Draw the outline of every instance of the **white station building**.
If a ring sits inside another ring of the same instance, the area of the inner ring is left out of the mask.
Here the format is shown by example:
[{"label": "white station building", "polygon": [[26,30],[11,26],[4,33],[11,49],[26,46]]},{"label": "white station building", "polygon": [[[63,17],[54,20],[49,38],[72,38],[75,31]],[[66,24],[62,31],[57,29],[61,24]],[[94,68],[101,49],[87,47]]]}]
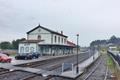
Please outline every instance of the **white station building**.
[{"label": "white station building", "polygon": [[44,27],[40,25],[38,25],[38,26],[31,30],[27,32],[27,39],[25,41],[21,41],[19,44],[19,54],[29,53],[33,52],[37,52],[41,54],[42,55],[62,55],[69,54],[73,54],[73,51],[75,47],[75,44],[67,40],[68,36],[64,35],[62,30],[61,33],[59,33]]}]

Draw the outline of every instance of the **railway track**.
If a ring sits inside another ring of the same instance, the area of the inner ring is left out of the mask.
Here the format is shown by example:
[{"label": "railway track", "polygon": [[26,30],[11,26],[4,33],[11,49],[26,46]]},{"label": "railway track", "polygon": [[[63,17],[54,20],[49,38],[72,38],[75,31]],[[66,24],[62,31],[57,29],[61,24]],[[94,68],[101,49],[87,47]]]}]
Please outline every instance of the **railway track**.
[{"label": "railway track", "polygon": [[106,55],[102,56],[98,59],[100,60],[97,60],[94,64],[90,66],[88,70],[87,69],[85,73],[82,74],[84,75],[82,75],[75,80],[111,80],[110,75],[111,74],[110,71],[109,71],[107,66],[105,65],[107,65],[106,62],[106,56],[104,56]]},{"label": "railway track", "polygon": [[23,77],[25,77],[29,75],[33,75],[33,73],[31,73],[23,71],[8,71],[10,72],[5,72],[0,74],[0,80],[19,80]]},{"label": "railway track", "polygon": [[8,71],[10,70],[6,69],[0,68],[0,72]]},{"label": "railway track", "polygon": [[23,71],[17,71],[19,70],[11,71],[6,69],[0,68],[0,80],[28,80],[33,77],[39,76],[41,78],[38,80],[44,80],[44,78],[40,75],[38,75],[36,74]]},{"label": "railway track", "polygon": [[6,72],[11,72],[7,69],[0,68],[0,75],[3,74],[8,73]]},{"label": "railway track", "polygon": [[[10,71],[8,70],[7,72],[3,71],[5,73],[1,73],[0,76],[0,80],[39,80],[37,79],[42,80],[50,80],[55,78],[55,76],[49,76],[45,77],[44,75],[44,77],[41,75],[31,73],[22,71]],[[25,65],[28,67],[32,67],[37,68],[40,69],[38,68],[50,71],[54,71],[61,72],[61,68],[62,70],[61,65],[63,62],[70,62],[74,63],[75,66],[76,62],[76,56],[73,56],[71,57],[66,58],[62,59],[64,58],[61,59],[49,61],[47,61],[37,64],[29,65]],[[80,56],[80,61],[78,62],[81,62],[90,56],[86,56],[83,54],[78,56]],[[60,80],[64,80],[66,79],[62,79]]]},{"label": "railway track", "polygon": [[[75,63],[76,61],[76,56],[75,56],[68,58],[59,60],[55,60],[49,63],[47,62],[48,63],[44,62],[44,65],[40,65],[39,67],[39,65],[35,66],[33,64],[34,68],[39,68],[37,69],[41,68],[39,69],[49,70],[50,67],[55,67],[56,64],[56,67],[60,67],[63,62],[71,63]],[[87,54],[81,54],[83,55],[79,55],[79,62],[81,62],[85,60],[89,57]]]},{"label": "railway track", "polygon": [[88,80],[91,76],[92,77],[93,74],[95,74],[95,72],[98,68],[101,63],[101,60],[92,71],[86,76],[84,80]]},{"label": "railway track", "polygon": [[[41,66],[37,66],[34,68],[40,68],[41,70],[41,68],[45,70],[51,71],[55,71],[61,73],[62,72],[62,68],[61,64],[64,62],[69,62],[74,64],[75,66],[76,64],[76,59],[71,58],[67,58],[69,59],[62,61],[64,60],[62,60],[58,62],[59,61],[54,62],[51,64],[49,64]],[[20,79],[23,80],[39,80],[37,79],[46,80],[57,80],[55,79],[60,80],[69,80],[71,79],[67,79],[56,76],[48,76],[43,78],[45,79],[41,79],[41,75],[32,75],[28,76],[24,78]],[[89,56],[85,58],[84,54],[82,57],[80,57],[79,63],[83,61],[87,58],[89,57]],[[84,56],[84,57],[83,58],[83,56]],[[75,58],[75,57],[74,56],[74,58]],[[53,66],[53,64],[54,64],[54,65]],[[50,66],[47,66],[48,65]],[[46,66],[48,67],[45,67]]]}]

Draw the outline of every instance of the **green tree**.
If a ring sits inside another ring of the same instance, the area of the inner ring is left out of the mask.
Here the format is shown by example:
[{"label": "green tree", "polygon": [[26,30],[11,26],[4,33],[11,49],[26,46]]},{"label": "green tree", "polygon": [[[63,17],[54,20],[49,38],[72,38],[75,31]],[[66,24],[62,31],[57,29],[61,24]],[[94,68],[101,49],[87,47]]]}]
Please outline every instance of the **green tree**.
[{"label": "green tree", "polygon": [[5,41],[0,43],[0,48],[3,49],[12,49],[12,44],[9,42]]},{"label": "green tree", "polygon": [[13,49],[18,49],[19,42],[22,41],[27,40],[24,38],[20,38],[22,39],[13,40],[12,43]]}]

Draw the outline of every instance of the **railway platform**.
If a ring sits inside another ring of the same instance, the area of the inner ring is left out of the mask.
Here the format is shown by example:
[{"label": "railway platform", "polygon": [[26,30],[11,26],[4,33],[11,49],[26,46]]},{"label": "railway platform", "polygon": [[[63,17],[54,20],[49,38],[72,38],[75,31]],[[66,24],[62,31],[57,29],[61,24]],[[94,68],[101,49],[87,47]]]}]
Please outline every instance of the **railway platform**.
[{"label": "railway platform", "polygon": [[[79,68],[79,72],[80,73],[76,74],[76,67],[75,65],[72,71],[66,71],[61,74],[62,78],[63,77],[74,79],[81,75],[87,67],[93,63],[95,60],[96,62],[96,59],[100,56],[99,53],[97,53],[95,54],[86,60],[79,64],[78,63]],[[93,57],[94,57],[94,58],[93,59]]]},{"label": "railway platform", "polygon": [[11,56],[12,60],[11,64],[14,65],[20,65],[29,63],[33,63],[34,62],[47,60],[59,58],[70,56],[75,55],[77,54],[69,54],[71,55],[67,55],[55,56],[42,56],[36,59],[28,60],[16,60],[13,56],[12,58]]},{"label": "railway platform", "polygon": [[[49,75],[53,76],[57,76],[69,78],[73,79],[79,76],[84,72],[85,68],[91,64],[100,56],[99,53],[95,53],[95,54],[86,60],[79,64],[79,72],[80,73],[76,74],[76,66],[74,66],[72,71],[66,71],[61,74],[54,71],[49,71],[41,69],[34,68],[26,67],[15,66],[16,64],[6,63],[0,63],[0,68],[9,69],[11,71],[16,71],[16,70],[20,71],[24,71],[32,73],[39,74],[43,76],[49,76]],[[42,58],[38,60],[38,61],[42,60],[41,61],[46,60],[57,58],[59,57],[53,57],[55,58],[51,57],[50,57],[48,58],[44,58],[42,59]],[[19,64],[23,64],[37,61],[35,58],[34,60],[28,61],[22,63],[22,62],[17,64],[17,66]],[[59,56],[62,57],[64,56]]]}]

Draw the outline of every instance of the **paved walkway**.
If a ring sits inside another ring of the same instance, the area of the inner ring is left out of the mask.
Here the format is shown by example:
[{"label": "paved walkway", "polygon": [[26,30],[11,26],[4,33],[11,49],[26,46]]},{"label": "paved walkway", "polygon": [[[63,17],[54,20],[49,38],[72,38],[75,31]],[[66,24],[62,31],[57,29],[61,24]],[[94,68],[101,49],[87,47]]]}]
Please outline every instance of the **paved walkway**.
[{"label": "paved walkway", "polygon": [[17,60],[13,57],[11,57],[12,59],[11,64],[13,65],[17,65],[29,63],[40,61],[52,59],[57,58],[70,56],[75,55],[77,54],[69,54],[71,55],[66,55],[54,56],[42,56],[37,59],[27,60]]},{"label": "paved walkway", "polygon": [[[57,58],[70,56],[77,55],[75,54],[68,54],[70,55],[65,55],[53,56],[42,56],[37,59],[27,60],[16,60],[13,56],[12,58],[11,56],[12,60],[11,64],[13,65],[17,65],[29,63],[39,61],[47,60]],[[87,52],[89,51],[87,51],[85,52],[80,52],[80,54],[84,53],[83,54]]]}]

